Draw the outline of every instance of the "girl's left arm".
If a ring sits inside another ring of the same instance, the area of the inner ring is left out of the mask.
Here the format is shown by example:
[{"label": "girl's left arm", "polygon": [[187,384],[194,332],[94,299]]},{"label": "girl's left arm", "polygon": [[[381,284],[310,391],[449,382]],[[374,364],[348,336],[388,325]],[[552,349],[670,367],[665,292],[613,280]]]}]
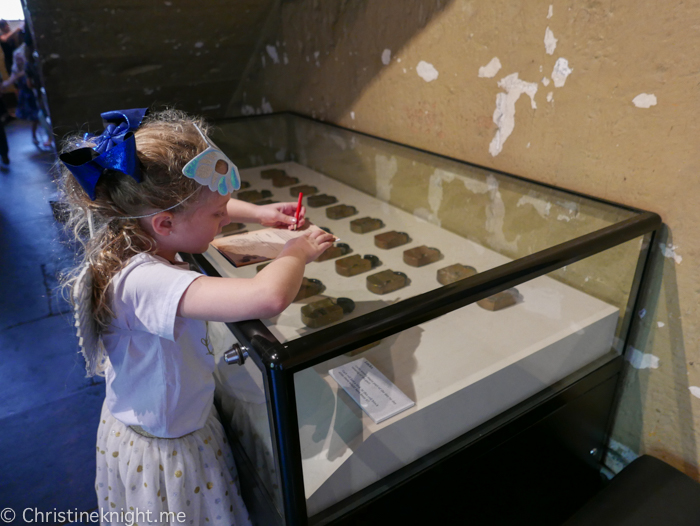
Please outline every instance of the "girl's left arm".
[{"label": "girl's left arm", "polygon": [[[227,205],[227,212],[232,222],[253,223],[258,223],[264,226],[278,228],[293,228],[295,221],[297,202],[275,203],[261,206],[231,198]],[[305,208],[302,206],[299,215],[299,228],[304,225]]]}]

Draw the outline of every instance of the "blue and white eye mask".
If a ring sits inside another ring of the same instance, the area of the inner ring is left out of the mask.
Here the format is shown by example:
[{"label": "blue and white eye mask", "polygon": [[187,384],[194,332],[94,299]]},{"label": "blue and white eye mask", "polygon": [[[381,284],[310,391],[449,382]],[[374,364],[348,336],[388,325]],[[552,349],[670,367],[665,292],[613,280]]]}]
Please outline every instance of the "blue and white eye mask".
[{"label": "blue and white eye mask", "polygon": [[210,190],[216,191],[223,196],[239,189],[241,184],[239,172],[235,165],[214,143],[209,140],[195,124],[195,127],[202,137],[208,143],[208,148],[189,161],[182,170],[184,175],[203,185],[208,186]]}]

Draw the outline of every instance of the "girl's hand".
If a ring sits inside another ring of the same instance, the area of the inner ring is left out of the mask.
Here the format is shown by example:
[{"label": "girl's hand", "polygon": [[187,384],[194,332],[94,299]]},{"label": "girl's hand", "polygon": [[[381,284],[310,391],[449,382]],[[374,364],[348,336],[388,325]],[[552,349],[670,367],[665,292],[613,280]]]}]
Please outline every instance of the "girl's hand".
[{"label": "girl's hand", "polygon": [[[257,214],[259,223],[264,226],[268,227],[294,229],[297,204],[296,202],[289,202],[285,203],[276,203],[258,206]],[[304,225],[305,207],[302,206],[299,215],[299,223],[296,228],[299,229]]]},{"label": "girl's hand", "polygon": [[312,229],[304,233],[304,235],[289,240],[285,245],[283,252],[287,250],[299,250],[303,252],[306,263],[309,263],[317,258],[327,249],[333,244],[336,239],[333,235],[319,229]]}]

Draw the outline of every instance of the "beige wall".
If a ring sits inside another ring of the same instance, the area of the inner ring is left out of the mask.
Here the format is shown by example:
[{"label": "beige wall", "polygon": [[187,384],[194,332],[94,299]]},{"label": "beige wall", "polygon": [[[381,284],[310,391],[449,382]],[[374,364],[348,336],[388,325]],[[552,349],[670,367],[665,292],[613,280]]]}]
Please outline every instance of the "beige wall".
[{"label": "beige wall", "polygon": [[[700,365],[698,307],[700,276],[695,264],[700,247],[695,226],[700,218],[698,172],[700,53],[700,2],[562,1],[513,2],[508,0],[476,1],[399,0],[378,2],[340,2],[301,0],[283,3],[248,66],[248,73],[228,104],[228,114],[289,110],[488,167],[660,213],[668,227],[663,241],[674,248],[662,253],[656,245],[655,278],[635,346],[658,368],[629,369],[613,438],[639,453],[646,452],[664,459],[697,478],[700,398]],[[515,97],[517,87],[498,82],[515,72],[523,82],[524,93],[515,101],[514,129],[495,156],[488,149],[498,130],[493,118],[499,93]],[[566,58],[572,71],[560,88],[551,81],[557,59]],[[497,56],[503,67],[492,77],[479,77],[479,71]],[[439,76],[427,82],[416,71],[421,60],[432,65]],[[655,95],[656,105],[640,108],[632,101],[642,93]],[[548,27],[557,41],[552,54],[546,53],[545,34]],[[392,54],[386,65],[382,59],[386,49]],[[533,110],[528,89],[537,107]]]}]

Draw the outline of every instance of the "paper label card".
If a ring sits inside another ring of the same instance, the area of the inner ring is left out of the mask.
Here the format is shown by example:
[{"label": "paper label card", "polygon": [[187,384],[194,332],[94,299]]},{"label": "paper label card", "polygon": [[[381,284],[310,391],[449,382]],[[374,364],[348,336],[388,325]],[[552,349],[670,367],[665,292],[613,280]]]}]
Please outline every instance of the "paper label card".
[{"label": "paper label card", "polygon": [[365,357],[332,369],[328,371],[331,376],[374,422],[378,424],[415,405],[415,402],[411,400],[370,363]]},{"label": "paper label card", "polygon": [[[266,228],[215,239],[211,242],[212,246],[228,259],[235,267],[239,267],[259,263],[273,259],[279,254],[290,239],[304,235],[306,229],[294,231],[284,229]],[[319,229],[314,225],[309,225],[308,229]]]}]

